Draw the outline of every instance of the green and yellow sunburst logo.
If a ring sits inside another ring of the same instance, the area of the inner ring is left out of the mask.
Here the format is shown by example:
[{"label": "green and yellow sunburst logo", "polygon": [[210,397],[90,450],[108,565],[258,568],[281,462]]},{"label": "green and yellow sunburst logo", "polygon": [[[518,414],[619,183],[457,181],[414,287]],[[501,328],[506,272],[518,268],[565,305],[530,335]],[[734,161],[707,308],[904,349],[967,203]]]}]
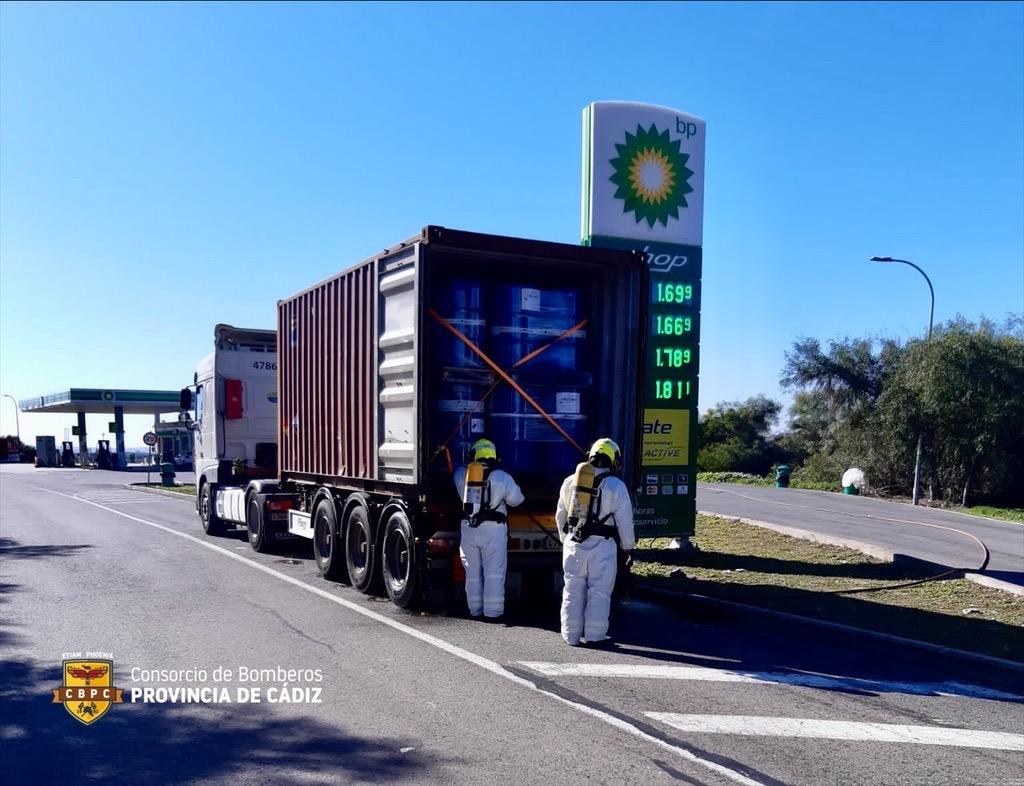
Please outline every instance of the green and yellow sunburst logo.
[{"label": "green and yellow sunburst logo", "polygon": [[680,140],[671,141],[668,130],[660,132],[653,123],[647,131],[638,124],[636,136],[626,131],[624,144],[616,144],[618,157],[610,161],[615,171],[610,180],[619,187],[613,196],[624,201],[623,212],[634,212],[637,224],[645,219],[651,228],[658,222],[667,227],[669,217],[679,218],[679,208],[688,206],[686,195],[694,190],[687,181],[694,172],[685,166],[690,156],[680,152]]}]

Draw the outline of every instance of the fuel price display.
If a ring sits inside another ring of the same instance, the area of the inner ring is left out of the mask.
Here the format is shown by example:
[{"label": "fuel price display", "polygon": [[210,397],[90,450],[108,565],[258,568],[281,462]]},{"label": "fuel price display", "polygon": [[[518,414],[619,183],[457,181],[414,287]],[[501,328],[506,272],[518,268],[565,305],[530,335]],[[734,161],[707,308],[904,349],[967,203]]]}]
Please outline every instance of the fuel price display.
[{"label": "fuel price display", "polygon": [[695,402],[698,352],[697,328],[700,313],[695,295],[699,294],[699,280],[695,281],[690,277],[679,272],[671,271],[661,274],[652,272],[648,307],[650,327],[647,341],[648,355],[646,401],[661,405],[672,402],[688,405]]},{"label": "fuel price display", "polygon": [[633,249],[645,255],[649,273],[646,293],[645,352],[641,397],[644,406],[642,442],[639,459],[638,485],[635,491],[634,519],[639,537],[666,536],[673,537],[693,535],[696,518],[695,486],[696,472],[702,249],[696,246],[601,237],[591,241],[596,245]]}]

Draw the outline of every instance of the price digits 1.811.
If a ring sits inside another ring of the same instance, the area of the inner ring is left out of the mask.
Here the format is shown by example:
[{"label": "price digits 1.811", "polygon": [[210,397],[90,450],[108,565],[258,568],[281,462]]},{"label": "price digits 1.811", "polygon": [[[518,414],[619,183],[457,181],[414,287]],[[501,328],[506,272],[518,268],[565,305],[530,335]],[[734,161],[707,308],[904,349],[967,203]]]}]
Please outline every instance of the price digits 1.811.
[{"label": "price digits 1.811", "polygon": [[690,395],[692,382],[689,380],[680,380],[654,379],[655,393],[655,399],[661,400],[681,401],[687,399]]}]

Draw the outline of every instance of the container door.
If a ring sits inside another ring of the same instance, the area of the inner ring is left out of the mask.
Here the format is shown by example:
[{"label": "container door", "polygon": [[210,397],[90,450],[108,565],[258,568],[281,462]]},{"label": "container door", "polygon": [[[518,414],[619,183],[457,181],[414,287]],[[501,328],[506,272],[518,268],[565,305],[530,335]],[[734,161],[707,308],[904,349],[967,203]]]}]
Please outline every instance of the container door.
[{"label": "container door", "polygon": [[418,354],[417,327],[420,316],[418,307],[419,287],[419,244],[378,261],[377,273],[379,278],[378,297],[378,446],[379,478],[386,481],[409,483],[417,482],[417,429],[418,417],[416,387],[418,376],[417,360]]}]

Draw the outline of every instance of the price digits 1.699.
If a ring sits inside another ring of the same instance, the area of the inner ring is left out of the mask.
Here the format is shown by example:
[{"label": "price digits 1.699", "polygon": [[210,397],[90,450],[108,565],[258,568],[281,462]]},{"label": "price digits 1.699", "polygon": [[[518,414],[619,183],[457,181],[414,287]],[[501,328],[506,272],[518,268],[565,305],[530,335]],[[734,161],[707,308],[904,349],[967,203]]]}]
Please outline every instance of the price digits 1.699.
[{"label": "price digits 1.699", "polygon": [[693,296],[693,284],[687,284],[677,283],[655,282],[654,301],[657,303],[668,303],[691,304]]}]

